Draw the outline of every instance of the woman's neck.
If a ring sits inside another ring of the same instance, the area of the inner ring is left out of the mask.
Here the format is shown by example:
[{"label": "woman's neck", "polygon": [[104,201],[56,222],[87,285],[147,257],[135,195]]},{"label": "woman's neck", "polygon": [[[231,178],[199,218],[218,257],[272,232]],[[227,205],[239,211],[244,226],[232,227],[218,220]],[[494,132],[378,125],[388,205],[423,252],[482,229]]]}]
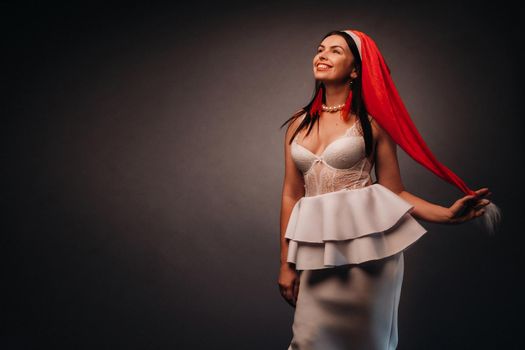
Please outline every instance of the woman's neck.
[{"label": "woman's neck", "polygon": [[326,106],[334,106],[344,104],[347,98],[350,91],[350,88],[348,84],[339,84],[335,85],[325,84],[325,88]]}]

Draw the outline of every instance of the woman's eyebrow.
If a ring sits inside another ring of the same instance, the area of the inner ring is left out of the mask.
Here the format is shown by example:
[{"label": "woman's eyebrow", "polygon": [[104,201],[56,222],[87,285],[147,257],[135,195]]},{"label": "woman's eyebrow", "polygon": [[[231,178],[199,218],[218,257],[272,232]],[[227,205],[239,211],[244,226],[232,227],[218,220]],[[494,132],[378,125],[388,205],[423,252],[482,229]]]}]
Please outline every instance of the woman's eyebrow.
[{"label": "woman's eyebrow", "polygon": [[[343,48],[344,47],[337,45],[333,45],[329,47],[333,48],[336,47],[340,47],[342,50]],[[321,44],[320,46],[319,44],[319,47],[323,47],[325,46]]]}]

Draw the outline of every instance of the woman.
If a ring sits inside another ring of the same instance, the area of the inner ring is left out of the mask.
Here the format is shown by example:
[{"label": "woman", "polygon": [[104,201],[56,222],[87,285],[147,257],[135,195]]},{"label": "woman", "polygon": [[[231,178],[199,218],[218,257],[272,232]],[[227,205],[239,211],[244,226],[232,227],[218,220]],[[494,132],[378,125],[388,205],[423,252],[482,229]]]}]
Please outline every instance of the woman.
[{"label": "woman", "polygon": [[[437,161],[419,135],[393,85],[388,67],[372,39],[357,30],[331,31],[324,36],[313,59],[313,70],[316,81],[316,90],[313,100],[284,123],[289,123],[285,138],[285,174],[282,196],[281,219],[281,264],[278,283],[282,295],[295,309],[292,340],[289,349],[395,349],[398,343],[397,314],[403,275],[404,251],[427,232],[414,218],[434,223],[457,224],[485,215],[487,227],[494,228],[500,217],[500,210],[485,197],[491,194],[487,187],[472,191],[453,172]],[[401,146],[410,156],[437,175],[461,189],[466,195],[458,199],[449,207],[433,204],[406,191],[401,179],[395,144]],[[374,164],[377,182],[373,183],[369,174]],[[317,127],[317,133],[310,132],[315,123]]]}]

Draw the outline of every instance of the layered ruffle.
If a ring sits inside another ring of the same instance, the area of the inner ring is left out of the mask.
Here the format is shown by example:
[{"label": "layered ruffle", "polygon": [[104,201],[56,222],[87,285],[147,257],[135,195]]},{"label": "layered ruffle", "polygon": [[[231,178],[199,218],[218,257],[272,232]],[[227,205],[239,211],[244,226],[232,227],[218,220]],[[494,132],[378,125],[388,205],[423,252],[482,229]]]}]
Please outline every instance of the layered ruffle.
[{"label": "layered ruffle", "polygon": [[416,221],[409,212],[413,206],[393,192],[380,184],[376,183],[362,188],[339,191],[301,198],[295,205],[291,213],[285,236],[289,241],[287,261],[295,264],[296,270],[318,269],[348,264],[355,264],[387,257],[406,249],[428,231]]}]

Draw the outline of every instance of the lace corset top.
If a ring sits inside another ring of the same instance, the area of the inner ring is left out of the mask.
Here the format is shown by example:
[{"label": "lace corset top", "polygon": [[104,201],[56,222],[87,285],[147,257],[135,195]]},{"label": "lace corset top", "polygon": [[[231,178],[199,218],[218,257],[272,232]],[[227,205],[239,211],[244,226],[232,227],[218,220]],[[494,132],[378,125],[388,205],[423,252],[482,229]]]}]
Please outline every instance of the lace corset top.
[{"label": "lace corset top", "polygon": [[[365,152],[365,143],[360,126],[359,118],[355,123],[345,131],[343,135],[337,138],[328,145],[320,155],[315,154],[297,142],[297,134],[291,145],[291,156],[298,169],[303,173],[305,185],[305,196],[308,197],[330,192],[338,191],[344,189],[352,189],[364,187],[372,184],[370,174],[372,165],[366,157]],[[371,115],[368,120],[372,120]]]}]

